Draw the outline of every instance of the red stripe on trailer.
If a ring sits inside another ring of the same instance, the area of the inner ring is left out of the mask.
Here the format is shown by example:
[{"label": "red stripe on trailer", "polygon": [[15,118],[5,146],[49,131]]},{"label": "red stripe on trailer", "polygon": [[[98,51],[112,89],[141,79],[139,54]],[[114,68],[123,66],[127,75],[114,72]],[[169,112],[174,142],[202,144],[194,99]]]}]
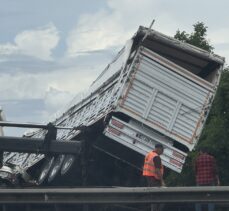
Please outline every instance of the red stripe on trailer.
[{"label": "red stripe on trailer", "polygon": [[108,132],[117,136],[120,136],[121,132],[113,128],[109,127],[107,130]]}]

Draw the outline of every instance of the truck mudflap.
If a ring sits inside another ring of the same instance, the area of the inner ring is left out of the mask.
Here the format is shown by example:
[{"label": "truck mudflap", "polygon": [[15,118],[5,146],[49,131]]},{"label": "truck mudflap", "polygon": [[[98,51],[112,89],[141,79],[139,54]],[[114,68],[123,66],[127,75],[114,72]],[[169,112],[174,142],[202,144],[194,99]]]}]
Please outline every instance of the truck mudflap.
[{"label": "truck mudflap", "polygon": [[156,143],[161,143],[164,147],[164,152],[161,156],[162,161],[163,165],[179,173],[181,172],[184,163],[186,158],[187,154],[177,148],[173,147],[173,142],[163,138],[162,136],[150,129],[146,126],[133,120],[129,121],[128,123],[121,120],[115,117],[112,117],[104,131],[104,135],[117,142],[143,155],[144,156],[150,151],[154,149]]}]

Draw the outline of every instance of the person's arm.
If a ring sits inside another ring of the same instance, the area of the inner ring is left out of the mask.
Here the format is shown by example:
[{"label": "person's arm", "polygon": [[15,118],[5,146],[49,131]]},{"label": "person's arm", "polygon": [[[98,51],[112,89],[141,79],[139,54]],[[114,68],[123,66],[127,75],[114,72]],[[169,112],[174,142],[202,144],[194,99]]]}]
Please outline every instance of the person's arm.
[{"label": "person's arm", "polygon": [[157,174],[159,179],[161,183],[161,186],[166,186],[164,181],[163,176],[161,173],[159,168],[156,168],[156,174]]},{"label": "person's arm", "polygon": [[213,160],[214,172],[215,170],[214,174],[215,172],[215,181],[217,186],[220,186],[220,182],[218,173],[218,169],[215,158]]},{"label": "person's arm", "polygon": [[157,157],[154,157],[154,161],[153,159],[155,167],[155,171],[161,183],[161,186],[165,186],[165,183],[163,179],[163,175],[162,175],[160,170],[161,166],[161,158],[159,156],[155,156]]}]

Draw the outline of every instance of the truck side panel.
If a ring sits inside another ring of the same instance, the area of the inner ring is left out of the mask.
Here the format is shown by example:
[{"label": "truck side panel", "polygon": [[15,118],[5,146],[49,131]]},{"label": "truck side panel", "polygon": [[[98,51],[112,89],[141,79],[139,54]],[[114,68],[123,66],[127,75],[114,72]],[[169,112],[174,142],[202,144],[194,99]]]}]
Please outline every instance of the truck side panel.
[{"label": "truck side panel", "polygon": [[[195,145],[199,135],[197,132],[199,127],[201,127],[206,117],[206,111],[214,95],[214,91],[210,84],[204,83],[195,76],[188,78],[182,74],[179,74],[178,70],[174,71],[155,60],[153,56],[144,54],[151,51],[147,49],[144,49],[140,56],[139,62],[134,73],[133,73],[125,93],[119,105],[119,110],[128,115],[149,126],[170,138],[186,146],[191,150]],[[189,76],[192,75],[189,71]]]}]

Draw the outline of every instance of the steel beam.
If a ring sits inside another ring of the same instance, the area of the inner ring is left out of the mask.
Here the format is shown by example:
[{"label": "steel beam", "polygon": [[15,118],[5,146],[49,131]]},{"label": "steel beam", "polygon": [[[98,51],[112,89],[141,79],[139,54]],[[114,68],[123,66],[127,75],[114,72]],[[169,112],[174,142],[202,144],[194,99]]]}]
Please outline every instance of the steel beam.
[{"label": "steel beam", "polygon": [[35,153],[39,153],[44,154],[48,153],[59,154],[72,154],[79,153],[81,149],[81,141],[71,141],[55,140],[51,140],[49,147],[44,147],[44,139],[32,138],[22,137],[24,138],[18,137],[11,137],[3,136],[5,137],[0,137],[0,151],[16,152]]},{"label": "steel beam", "polygon": [[[48,124],[43,124],[27,123],[22,123],[14,122],[4,121],[0,121],[0,126],[5,127],[11,127],[26,128],[33,128],[48,129]],[[59,129],[63,129],[72,130],[76,128],[72,127],[68,127],[58,126],[54,126],[55,128]]]},{"label": "steel beam", "polygon": [[159,188],[150,188],[146,187],[130,188],[117,187],[115,188],[66,188],[62,189],[58,188],[46,189],[0,189],[0,204],[71,204],[127,204],[139,204],[162,203],[183,203],[204,202],[227,203],[229,202],[229,187],[181,187]]}]

